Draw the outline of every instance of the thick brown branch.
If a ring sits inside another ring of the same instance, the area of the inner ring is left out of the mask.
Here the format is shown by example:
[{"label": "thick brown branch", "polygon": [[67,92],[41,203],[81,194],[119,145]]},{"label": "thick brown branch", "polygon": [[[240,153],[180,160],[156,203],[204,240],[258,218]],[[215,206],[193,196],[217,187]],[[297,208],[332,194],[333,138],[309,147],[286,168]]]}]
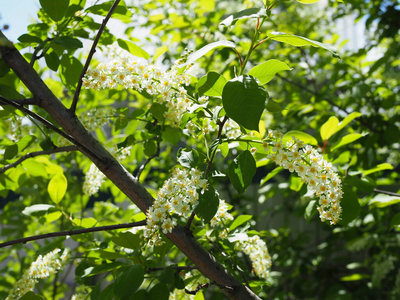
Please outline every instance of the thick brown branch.
[{"label": "thick brown branch", "polygon": [[9,169],[13,168],[20,164],[27,159],[32,158],[37,156],[46,155],[63,152],[69,152],[78,150],[79,149],[75,146],[64,146],[66,147],[61,147],[50,150],[44,151],[38,151],[29,153],[23,156],[13,163],[12,163],[1,168],[0,169],[0,175]]},{"label": "thick brown branch", "polygon": [[115,9],[118,5],[121,0],[116,0],[110,9],[107,15],[103,21],[101,26],[98,31],[95,39],[93,43],[87,59],[83,69],[80,76],[76,90],[74,96],[72,104],[70,108],[71,112],[75,113],[76,108],[82,86],[83,80],[83,78],[85,74],[88,69],[90,63],[93,56],[96,51],[96,48],[101,35],[105,28],[107,23]]},{"label": "thick brown branch", "polygon": [[86,233],[102,231],[113,230],[117,229],[137,227],[146,225],[146,220],[130,223],[102,226],[97,227],[87,228],[57,232],[50,233],[33,236],[17,239],[8,242],[0,243],[0,248],[21,243],[24,243],[36,240],[44,239],[52,237],[68,236],[81,234]]}]

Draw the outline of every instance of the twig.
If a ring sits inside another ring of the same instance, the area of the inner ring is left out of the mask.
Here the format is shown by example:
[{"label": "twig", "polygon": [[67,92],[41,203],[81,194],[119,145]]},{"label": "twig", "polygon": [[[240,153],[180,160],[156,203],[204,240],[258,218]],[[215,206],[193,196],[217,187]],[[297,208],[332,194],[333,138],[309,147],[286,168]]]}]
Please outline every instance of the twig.
[{"label": "twig", "polygon": [[398,197],[400,197],[400,194],[388,191],[377,189],[372,190],[377,193],[380,193],[393,196]]},{"label": "twig", "polygon": [[78,150],[79,149],[75,146],[74,145],[70,146],[60,147],[50,150],[44,151],[38,151],[29,153],[21,157],[16,161],[15,162],[0,168],[0,175],[9,169],[10,169],[15,167],[27,159],[42,155],[47,155],[55,153],[64,152],[69,152]]},{"label": "twig", "polygon": [[185,291],[187,294],[196,295],[198,291],[199,291],[204,288],[208,288],[212,283],[209,282],[198,286],[194,291],[190,291],[186,289],[185,290]]},{"label": "twig", "polygon": [[[38,103],[38,101],[34,98],[29,98],[25,99],[16,99],[10,100],[21,105],[37,105]],[[5,103],[4,104],[0,104],[1,106],[10,105],[6,103]]]},{"label": "twig", "polygon": [[87,228],[57,232],[55,232],[39,235],[22,238],[2,243],[0,243],[0,248],[20,243],[24,243],[36,240],[49,238],[52,237],[66,236],[77,235],[86,233],[111,230],[136,227],[146,225],[147,220],[141,220],[143,221],[128,223],[113,225],[101,226],[97,227]]},{"label": "twig", "polygon": [[111,16],[113,12],[118,5],[121,0],[116,0],[110,9],[107,15],[103,21],[101,27],[100,27],[95,39],[93,43],[87,59],[79,79],[77,87],[74,96],[72,104],[70,108],[71,112],[75,113],[76,108],[83,82],[83,78],[88,68],[90,63],[93,56],[96,51],[96,48],[101,35],[105,28],[107,23]]},{"label": "twig", "polygon": [[0,97],[0,103],[3,102],[16,108],[28,115],[39,121],[43,124],[48,128],[54,131],[71,142],[72,143],[76,145],[81,149],[82,149],[95,156],[92,151],[82,144],[66,133],[58,128],[50,122],[39,115],[26,108],[22,105],[17,103],[12,100],[7,99],[1,96]]},{"label": "twig", "polygon": [[[172,268],[179,272],[180,271],[188,271],[197,269],[197,267],[195,266],[170,266],[168,268]],[[155,272],[158,271],[162,271],[166,269],[167,267],[159,267],[157,268],[149,268],[147,269],[147,273]]]}]

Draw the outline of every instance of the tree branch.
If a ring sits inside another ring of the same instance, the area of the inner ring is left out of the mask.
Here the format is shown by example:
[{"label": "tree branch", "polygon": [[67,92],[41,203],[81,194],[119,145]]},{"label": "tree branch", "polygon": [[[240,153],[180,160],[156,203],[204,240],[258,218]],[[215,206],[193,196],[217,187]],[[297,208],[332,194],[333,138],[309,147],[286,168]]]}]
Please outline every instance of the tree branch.
[{"label": "tree branch", "polygon": [[86,233],[111,230],[136,227],[146,225],[146,220],[130,223],[102,226],[97,227],[87,228],[72,230],[57,232],[50,233],[33,236],[18,239],[2,243],[0,243],[0,248],[3,248],[7,246],[14,245],[20,243],[24,243],[36,240],[44,239],[52,237],[66,236],[77,235]]},{"label": "tree branch", "polygon": [[71,146],[59,147],[51,150],[43,151],[38,151],[29,153],[23,156],[13,163],[12,163],[1,168],[0,169],[0,174],[2,174],[3,173],[9,169],[13,168],[20,164],[27,159],[32,158],[37,156],[46,155],[63,152],[69,152],[78,150],[78,149],[75,145]]},{"label": "tree branch", "polygon": [[[172,268],[178,272],[183,271],[188,271],[197,269],[197,267],[195,266],[171,266],[167,268]],[[166,267],[159,267],[157,268],[149,268],[147,269],[147,273],[155,272],[158,271],[162,271],[166,269]]]},{"label": "tree branch", "polygon": [[[15,99],[9,100],[20,105],[37,105],[38,103],[38,101],[34,98],[29,98],[25,99]],[[10,105],[6,103],[1,104],[0,102],[0,104],[1,106]]]},{"label": "tree branch", "polygon": [[95,39],[93,43],[87,59],[83,69],[80,76],[78,83],[70,109],[71,112],[75,113],[76,108],[82,86],[83,80],[83,78],[85,74],[88,69],[89,65],[94,54],[96,52],[96,48],[101,35],[105,28],[107,23],[111,16],[113,12],[118,5],[121,0],[115,0],[107,15],[104,19],[100,28],[99,29]]},{"label": "tree branch", "polygon": [[[65,132],[79,142],[78,147],[105,175],[109,179],[134,203],[145,213],[152,204],[154,200],[150,193],[139,183],[135,177],[131,174],[89,133],[76,116],[75,113],[65,107],[60,101],[50,90],[31,66],[27,62],[19,52],[6,38],[0,30],[0,39],[4,40],[0,47],[0,54],[3,60],[15,73],[27,87],[38,101],[40,106],[62,127]],[[243,300],[250,299],[260,299],[257,295],[231,274],[203,247],[199,243],[190,232],[182,226],[176,226],[172,232],[166,235],[177,247],[186,256],[198,267],[198,270],[211,280],[216,282],[223,292],[231,299]]]},{"label": "tree branch", "polygon": [[379,193],[380,193],[393,196],[396,197],[400,197],[400,194],[388,191],[377,189],[375,187],[374,192]]}]

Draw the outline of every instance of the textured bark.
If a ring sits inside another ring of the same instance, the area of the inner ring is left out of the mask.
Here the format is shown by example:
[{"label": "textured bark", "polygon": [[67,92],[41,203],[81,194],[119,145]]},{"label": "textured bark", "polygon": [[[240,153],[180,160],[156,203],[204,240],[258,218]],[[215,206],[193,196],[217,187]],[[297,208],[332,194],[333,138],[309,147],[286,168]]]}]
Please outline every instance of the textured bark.
[{"label": "textured bark", "polygon": [[[35,71],[22,56],[19,52],[6,38],[0,30],[0,52],[1,58],[5,61],[31,92],[37,104],[49,113],[49,114],[67,134],[74,138],[79,144],[76,145],[82,153],[86,155],[123,193],[144,212],[151,206],[154,200],[148,191],[135,178],[87,131],[73,112],[67,109],[46,85]],[[260,299],[249,288],[245,286],[237,279],[226,271],[224,267],[216,261],[214,257],[203,248],[186,228],[178,226],[167,236],[198,268],[203,274],[218,285],[230,299]]]}]

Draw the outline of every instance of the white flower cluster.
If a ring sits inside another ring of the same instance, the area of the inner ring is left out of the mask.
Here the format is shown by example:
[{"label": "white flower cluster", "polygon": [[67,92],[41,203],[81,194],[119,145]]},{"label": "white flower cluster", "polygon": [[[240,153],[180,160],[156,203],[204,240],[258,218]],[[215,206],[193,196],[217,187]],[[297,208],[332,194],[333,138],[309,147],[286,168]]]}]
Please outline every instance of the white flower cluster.
[{"label": "white flower cluster", "polygon": [[191,271],[186,273],[184,279],[185,281],[191,279],[184,289],[174,289],[174,290],[169,296],[169,300],[192,300],[199,297],[196,297],[196,295],[188,294],[184,291],[186,290],[190,291],[194,291],[200,286],[210,281],[205,277],[197,270],[193,270]]},{"label": "white flower cluster", "polygon": [[[92,163],[88,171],[85,176],[85,180],[83,186],[83,192],[87,195],[92,195],[98,192],[101,186],[105,179],[105,175],[98,169],[96,165]],[[110,151],[113,156],[119,161],[121,162],[127,158],[130,154],[131,147],[128,147],[119,149],[114,146]]]},{"label": "white flower cluster", "polygon": [[93,131],[100,127],[101,127],[109,123],[110,123],[111,113],[112,112],[111,108],[106,107],[108,108],[99,108],[91,109],[85,113],[82,117],[82,122],[86,129],[90,130],[88,131]]},{"label": "white flower cluster", "polygon": [[229,230],[226,226],[228,222],[233,220],[233,216],[228,212],[228,207],[227,203],[223,200],[220,200],[219,205],[217,212],[211,220],[210,222],[210,226],[213,227],[220,227],[224,228],[219,232],[219,237],[223,239],[227,238],[228,233],[229,235]]},{"label": "white flower cluster", "polygon": [[295,171],[308,186],[311,192],[315,192],[319,199],[319,205],[318,209],[321,221],[329,220],[332,225],[336,224],[340,219],[342,210],[340,203],[343,193],[341,185],[341,180],[338,175],[333,170],[332,164],[326,161],[320,153],[315,149],[294,137],[289,141],[284,144],[282,140],[282,134],[275,131],[270,130],[267,137],[273,141],[264,145],[267,147],[272,144],[272,150],[270,146],[269,158],[277,164],[291,172]]},{"label": "white flower cluster", "polygon": [[39,256],[23,274],[22,278],[18,281],[16,283],[6,299],[7,300],[11,300],[18,299],[28,292],[33,290],[37,282],[37,279],[49,277],[50,275],[54,275],[57,271],[61,269],[64,263],[69,255],[69,249],[66,248],[60,256],[59,252],[62,250],[58,249],[55,249],[44,256]]},{"label": "white flower cluster", "polygon": [[267,279],[268,273],[271,266],[271,258],[268,251],[266,244],[259,236],[255,235],[256,236],[249,237],[245,240],[240,240],[236,242],[235,247],[237,250],[242,251],[247,255],[248,255],[252,263],[252,267],[254,272],[258,277],[262,278]]},{"label": "white flower cluster", "polygon": [[239,137],[244,134],[240,131],[240,127],[236,122],[231,119],[228,119],[226,123],[224,125],[222,133],[229,139],[234,139]]},{"label": "white flower cluster", "polygon": [[96,69],[91,69],[87,71],[83,80],[83,85],[87,88],[99,90],[109,88],[115,88],[119,86],[136,90],[139,92],[145,92],[154,97],[160,104],[165,103],[168,110],[163,114],[172,127],[179,127],[182,116],[188,109],[192,103],[188,96],[184,86],[190,84],[190,77],[184,73],[179,74],[178,69],[178,65],[182,62],[178,61],[169,71],[164,72],[159,68],[151,64],[143,63],[128,57],[117,60],[116,59],[108,63],[99,64]]},{"label": "white flower cluster", "polygon": [[170,214],[174,214],[184,218],[188,218],[197,204],[199,196],[199,190],[203,190],[207,189],[207,180],[202,178],[202,172],[194,168],[190,169],[191,170],[175,168],[172,173],[172,176],[166,181],[158,192],[154,203],[149,209],[147,213],[147,224],[144,230],[144,237],[150,246],[161,243],[161,240],[159,234],[159,230],[166,234],[172,231],[176,224],[176,219],[171,218]]}]

